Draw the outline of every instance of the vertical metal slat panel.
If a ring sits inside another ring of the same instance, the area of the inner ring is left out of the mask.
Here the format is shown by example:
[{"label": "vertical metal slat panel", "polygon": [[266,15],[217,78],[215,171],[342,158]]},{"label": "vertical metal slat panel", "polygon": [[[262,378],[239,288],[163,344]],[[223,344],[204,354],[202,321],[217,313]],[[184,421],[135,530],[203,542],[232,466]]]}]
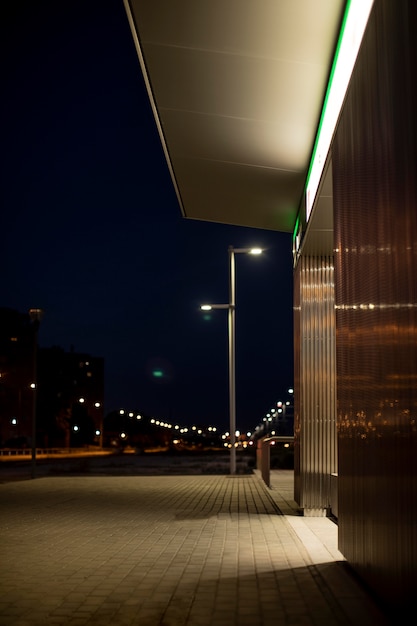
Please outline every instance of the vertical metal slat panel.
[{"label": "vertical metal slat panel", "polygon": [[306,515],[324,515],[331,505],[330,498],[330,475],[337,470],[335,379],[335,333],[333,263],[331,257],[306,256],[301,258],[296,269],[294,283],[297,294],[295,298],[295,341],[299,343],[295,347],[295,354],[299,354],[297,363],[299,382],[298,392],[300,400],[296,400],[295,439],[296,464],[295,469],[295,498]]}]

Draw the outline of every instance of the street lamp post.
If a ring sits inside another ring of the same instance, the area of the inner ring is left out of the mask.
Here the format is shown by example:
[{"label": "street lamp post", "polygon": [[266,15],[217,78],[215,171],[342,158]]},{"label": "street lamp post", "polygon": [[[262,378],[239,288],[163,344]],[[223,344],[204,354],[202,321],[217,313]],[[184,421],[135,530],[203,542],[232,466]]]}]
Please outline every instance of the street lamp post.
[{"label": "street lamp post", "polygon": [[35,478],[36,472],[36,432],[37,424],[36,426],[37,408],[37,353],[38,345],[37,347],[39,325],[43,315],[42,309],[29,309],[29,315],[32,323],[33,333],[33,380],[31,385],[33,393],[32,400],[32,433],[31,466],[31,479]]},{"label": "street lamp post", "polygon": [[228,336],[229,358],[229,398],[230,442],[231,447],[230,452],[230,474],[236,474],[236,402],[235,379],[235,287],[235,251],[231,245],[228,249],[229,263],[229,298],[228,321]]},{"label": "street lamp post", "polygon": [[202,310],[218,309],[228,309],[228,350],[229,372],[229,419],[230,441],[230,474],[236,474],[236,392],[235,369],[235,320],[236,302],[235,253],[247,253],[257,255],[262,253],[262,249],[258,248],[234,248],[230,245],[228,249],[229,265],[229,304],[208,304],[200,306]]}]

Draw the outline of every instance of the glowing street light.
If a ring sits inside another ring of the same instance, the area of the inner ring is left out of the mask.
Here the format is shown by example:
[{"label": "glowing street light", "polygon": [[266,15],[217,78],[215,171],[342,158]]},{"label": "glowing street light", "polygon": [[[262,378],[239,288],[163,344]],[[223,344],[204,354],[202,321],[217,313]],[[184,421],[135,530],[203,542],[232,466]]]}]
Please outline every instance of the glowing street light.
[{"label": "glowing street light", "polygon": [[235,253],[242,253],[258,255],[264,251],[260,248],[234,248],[230,245],[228,249],[229,263],[229,300],[228,304],[205,304],[201,306],[201,310],[228,309],[228,349],[229,371],[229,409],[230,431],[230,474],[236,474],[236,400],[235,377],[235,309],[236,305],[235,300]]}]

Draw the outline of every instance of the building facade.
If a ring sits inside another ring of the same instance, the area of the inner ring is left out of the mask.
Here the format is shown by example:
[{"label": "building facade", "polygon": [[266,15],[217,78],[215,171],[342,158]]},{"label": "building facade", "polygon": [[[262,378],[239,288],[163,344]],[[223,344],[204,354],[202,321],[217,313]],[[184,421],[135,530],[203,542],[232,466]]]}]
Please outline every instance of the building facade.
[{"label": "building facade", "polygon": [[[296,369],[295,374],[296,498],[306,515],[321,515],[332,509],[337,510],[340,552],[378,595],[394,607],[410,607],[417,587],[417,160],[416,92],[417,48],[413,32],[417,17],[415,2],[379,0],[374,3],[328,157],[328,189],[321,188],[321,196],[331,198],[332,214],[324,225],[330,235],[326,242],[318,235],[324,214],[311,217],[319,226],[306,227],[303,241],[295,257],[294,304]],[[332,480],[337,481],[337,490],[332,489]]]}]

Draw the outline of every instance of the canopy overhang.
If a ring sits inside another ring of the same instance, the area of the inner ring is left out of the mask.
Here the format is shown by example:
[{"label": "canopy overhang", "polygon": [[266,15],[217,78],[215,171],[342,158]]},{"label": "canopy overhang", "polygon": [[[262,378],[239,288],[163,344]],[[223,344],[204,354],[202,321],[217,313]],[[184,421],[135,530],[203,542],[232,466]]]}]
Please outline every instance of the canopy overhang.
[{"label": "canopy overhang", "polygon": [[346,2],[341,0],[214,0],[200,2],[188,0],[124,0],[127,13],[158,130],[182,214],[188,218],[292,233],[303,199],[307,175]]}]

